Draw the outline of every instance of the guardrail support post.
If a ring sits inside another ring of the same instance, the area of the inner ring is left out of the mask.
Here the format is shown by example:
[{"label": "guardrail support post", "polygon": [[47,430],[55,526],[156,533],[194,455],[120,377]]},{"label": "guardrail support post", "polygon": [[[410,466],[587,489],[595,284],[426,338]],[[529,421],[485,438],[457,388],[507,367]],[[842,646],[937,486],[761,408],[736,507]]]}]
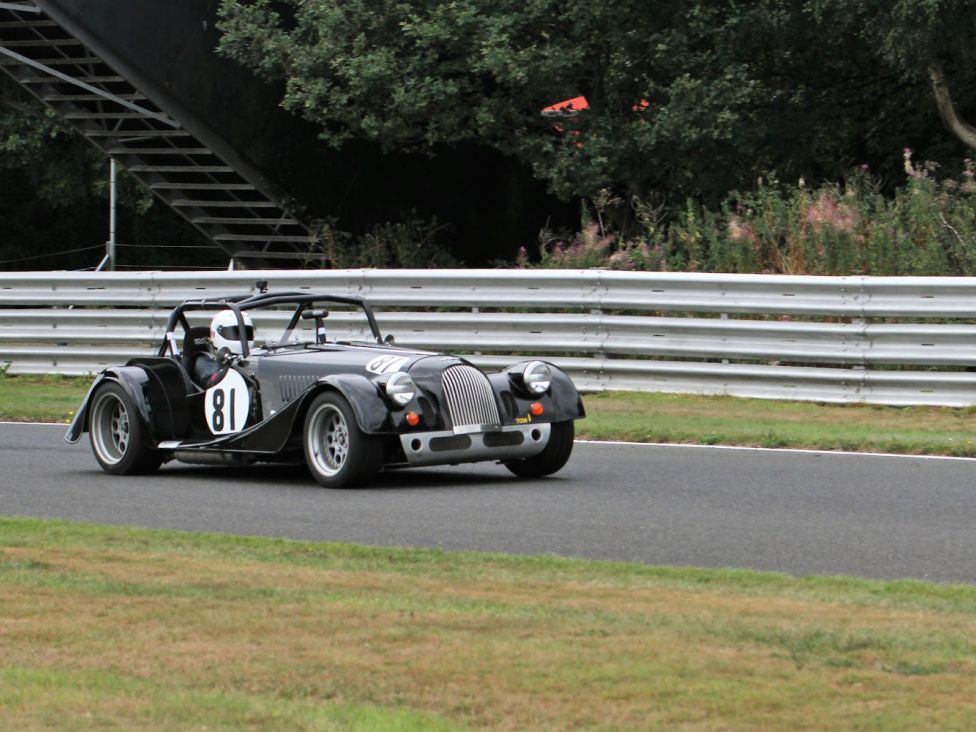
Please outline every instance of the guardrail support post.
[{"label": "guardrail support post", "polygon": [[116,268],[116,234],[117,212],[117,164],[114,157],[110,157],[109,206],[109,237],[106,243],[106,257],[108,261],[108,269],[113,272]]}]

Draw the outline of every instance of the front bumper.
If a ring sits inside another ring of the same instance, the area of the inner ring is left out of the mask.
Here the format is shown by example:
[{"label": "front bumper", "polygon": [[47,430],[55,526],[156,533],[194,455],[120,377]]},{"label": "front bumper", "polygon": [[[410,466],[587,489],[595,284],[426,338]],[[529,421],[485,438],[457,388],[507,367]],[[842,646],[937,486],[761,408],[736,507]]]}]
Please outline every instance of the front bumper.
[{"label": "front bumper", "polygon": [[507,426],[496,430],[463,434],[456,434],[453,430],[407,434],[400,435],[401,444],[409,466],[446,465],[482,461],[504,461],[528,458],[540,453],[549,441],[551,426],[547,423]]}]

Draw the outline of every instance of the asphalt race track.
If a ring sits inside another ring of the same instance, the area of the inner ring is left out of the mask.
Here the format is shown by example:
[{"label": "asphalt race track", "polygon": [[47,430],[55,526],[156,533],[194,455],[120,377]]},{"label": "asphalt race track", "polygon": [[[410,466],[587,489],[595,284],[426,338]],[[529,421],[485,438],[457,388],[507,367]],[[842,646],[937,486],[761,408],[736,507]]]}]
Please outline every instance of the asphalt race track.
[{"label": "asphalt race track", "polygon": [[302,469],[269,466],[235,469],[168,464],[152,477],[123,478],[106,475],[97,467],[86,438],[75,447],[63,442],[64,426],[0,424],[0,515],[62,518],[76,521],[371,544],[574,556],[668,565],[753,568],[801,575],[846,574],[878,578],[911,577],[943,582],[976,583],[976,461],[773,451],[578,443],[569,465],[557,477],[536,481],[519,480],[493,464],[385,473],[371,489],[336,491],[319,488]]}]

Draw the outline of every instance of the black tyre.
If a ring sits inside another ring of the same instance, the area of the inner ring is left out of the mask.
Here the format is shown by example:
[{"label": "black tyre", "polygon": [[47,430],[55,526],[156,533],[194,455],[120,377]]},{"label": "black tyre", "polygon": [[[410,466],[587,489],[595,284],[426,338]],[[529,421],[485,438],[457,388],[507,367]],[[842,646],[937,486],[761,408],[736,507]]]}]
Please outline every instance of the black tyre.
[{"label": "black tyre", "polygon": [[364,434],[359,428],[352,409],[344,397],[334,392],[324,392],[314,399],[306,415],[303,437],[304,450],[307,464],[314,478],[323,486],[333,488],[342,488],[359,486],[371,479],[380,470],[383,455],[381,439]]},{"label": "black tyre", "polygon": [[159,468],[163,458],[158,452],[145,446],[145,431],[132,399],[122,386],[114,382],[105,382],[95,393],[89,407],[89,433],[94,456],[102,468],[110,474],[123,475],[149,474]]},{"label": "black tyre", "polygon": [[562,468],[568,460],[573,450],[574,433],[574,421],[552,423],[549,440],[541,453],[529,458],[506,462],[505,466],[517,476],[527,478],[537,478],[553,474]]}]

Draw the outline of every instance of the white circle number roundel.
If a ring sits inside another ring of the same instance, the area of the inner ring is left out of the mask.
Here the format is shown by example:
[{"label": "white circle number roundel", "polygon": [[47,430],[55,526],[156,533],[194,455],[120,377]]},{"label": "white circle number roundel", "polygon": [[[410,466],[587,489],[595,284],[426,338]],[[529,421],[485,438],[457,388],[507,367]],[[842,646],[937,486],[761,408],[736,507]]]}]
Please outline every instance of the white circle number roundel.
[{"label": "white circle number roundel", "polygon": [[229,369],[221,381],[206,391],[205,398],[205,414],[208,426],[211,432],[216,435],[232,434],[241,431],[245,427],[249,412],[250,398],[246,381],[240,373],[233,369]]}]

